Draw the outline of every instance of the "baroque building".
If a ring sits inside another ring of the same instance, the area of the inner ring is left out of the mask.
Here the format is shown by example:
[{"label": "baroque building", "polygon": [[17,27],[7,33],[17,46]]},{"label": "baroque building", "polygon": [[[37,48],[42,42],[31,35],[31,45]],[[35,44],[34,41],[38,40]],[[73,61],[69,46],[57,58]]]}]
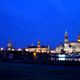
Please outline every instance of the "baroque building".
[{"label": "baroque building", "polygon": [[67,31],[66,33],[65,31],[64,38],[64,43],[59,45],[59,46],[56,47],[55,52],[56,53],[62,53],[63,50],[64,52],[65,53],[79,53],[80,51],[80,33],[78,36],[77,41],[75,41],[69,42],[68,35]]},{"label": "baroque building", "polygon": [[38,40],[37,45],[38,46],[34,46],[33,44],[30,46],[27,47],[29,48],[25,48],[25,51],[30,52],[43,53],[49,53],[50,49],[49,45],[48,47],[44,46],[41,45],[40,40]]}]

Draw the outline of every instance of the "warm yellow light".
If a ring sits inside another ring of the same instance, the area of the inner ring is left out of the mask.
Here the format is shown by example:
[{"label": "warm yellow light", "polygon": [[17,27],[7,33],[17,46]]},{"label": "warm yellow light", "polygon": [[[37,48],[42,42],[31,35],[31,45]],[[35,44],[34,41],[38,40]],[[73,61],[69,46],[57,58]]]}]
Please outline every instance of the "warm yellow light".
[{"label": "warm yellow light", "polygon": [[29,50],[30,49],[26,49],[24,50],[28,52]]},{"label": "warm yellow light", "polygon": [[36,57],[36,52],[33,53],[34,57]]},{"label": "warm yellow light", "polygon": [[43,54],[45,51],[42,51]]},{"label": "warm yellow light", "polygon": [[78,39],[78,42],[80,42],[80,39]]}]

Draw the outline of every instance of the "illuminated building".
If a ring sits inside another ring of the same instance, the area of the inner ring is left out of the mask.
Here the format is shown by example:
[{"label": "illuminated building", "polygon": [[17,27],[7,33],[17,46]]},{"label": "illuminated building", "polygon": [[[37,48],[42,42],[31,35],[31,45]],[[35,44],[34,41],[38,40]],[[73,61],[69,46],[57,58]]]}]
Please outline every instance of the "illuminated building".
[{"label": "illuminated building", "polygon": [[68,38],[68,33],[66,31],[64,35],[65,36],[64,41],[64,43],[68,44],[69,43]]},{"label": "illuminated building", "polygon": [[70,42],[68,38],[69,38],[68,33],[69,32],[65,32],[64,37],[64,42],[57,46],[55,49],[51,49],[50,46],[42,46],[40,41],[39,39],[36,46],[33,45],[33,44],[30,46],[26,48],[20,48],[16,49],[14,48],[11,40],[8,41],[7,48],[6,49],[2,48],[0,48],[0,51],[20,51],[18,52],[23,51],[30,52],[34,53],[35,56],[37,53],[69,53],[67,54],[74,53],[80,53],[80,33],[78,36],[76,41],[72,41]]},{"label": "illuminated building", "polygon": [[79,53],[80,51],[80,33],[78,36],[77,41],[75,41],[69,42],[68,38],[68,34],[69,33],[65,32],[64,37],[64,42],[62,46],[61,44],[57,47],[56,48],[56,53],[63,53],[61,52],[62,50],[66,53],[77,53],[75,52]]},{"label": "illuminated building", "polygon": [[14,47],[13,49],[12,41],[10,40],[9,40],[7,45],[7,49],[5,50],[10,51],[15,51]]},{"label": "illuminated building", "polygon": [[64,37],[64,49],[65,53],[71,53],[72,51],[72,47],[71,49],[70,44],[68,38],[68,34],[69,33],[65,32]]},{"label": "illuminated building", "polygon": [[61,53],[63,49],[63,45],[61,43],[60,45],[56,47],[55,52],[56,53]]},{"label": "illuminated building", "polygon": [[49,52],[49,47],[43,46],[41,46],[40,40],[38,40],[37,45],[38,46],[31,45],[33,46],[28,46],[30,47],[24,49],[28,52],[30,52],[41,53],[45,53]]}]

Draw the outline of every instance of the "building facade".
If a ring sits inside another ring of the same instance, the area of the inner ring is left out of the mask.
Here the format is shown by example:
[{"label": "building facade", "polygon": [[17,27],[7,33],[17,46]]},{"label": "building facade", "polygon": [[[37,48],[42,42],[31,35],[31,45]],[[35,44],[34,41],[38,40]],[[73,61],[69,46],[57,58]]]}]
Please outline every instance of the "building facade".
[{"label": "building facade", "polygon": [[32,45],[32,46],[27,47],[29,48],[25,48],[25,51],[30,52],[43,53],[49,53],[50,49],[49,50],[49,45],[48,47],[44,46],[41,45],[40,40],[38,40],[37,45],[37,46]]},{"label": "building facade", "polygon": [[78,36],[77,41],[75,41],[69,42],[68,35],[67,31],[66,33],[65,31],[64,38],[64,42],[61,46],[61,43],[57,48],[56,46],[55,52],[58,53],[62,53],[63,50],[65,53],[79,53],[80,51],[80,33]]}]

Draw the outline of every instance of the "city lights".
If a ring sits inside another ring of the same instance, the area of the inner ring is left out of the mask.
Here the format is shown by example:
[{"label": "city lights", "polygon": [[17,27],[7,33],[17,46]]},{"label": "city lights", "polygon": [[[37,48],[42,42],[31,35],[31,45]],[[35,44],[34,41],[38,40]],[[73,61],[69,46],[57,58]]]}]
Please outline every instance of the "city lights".
[{"label": "city lights", "polygon": [[1,51],[5,50],[3,49],[5,48],[0,48]]},{"label": "city lights", "polygon": [[22,51],[21,47],[20,49],[19,47],[18,51]]}]

